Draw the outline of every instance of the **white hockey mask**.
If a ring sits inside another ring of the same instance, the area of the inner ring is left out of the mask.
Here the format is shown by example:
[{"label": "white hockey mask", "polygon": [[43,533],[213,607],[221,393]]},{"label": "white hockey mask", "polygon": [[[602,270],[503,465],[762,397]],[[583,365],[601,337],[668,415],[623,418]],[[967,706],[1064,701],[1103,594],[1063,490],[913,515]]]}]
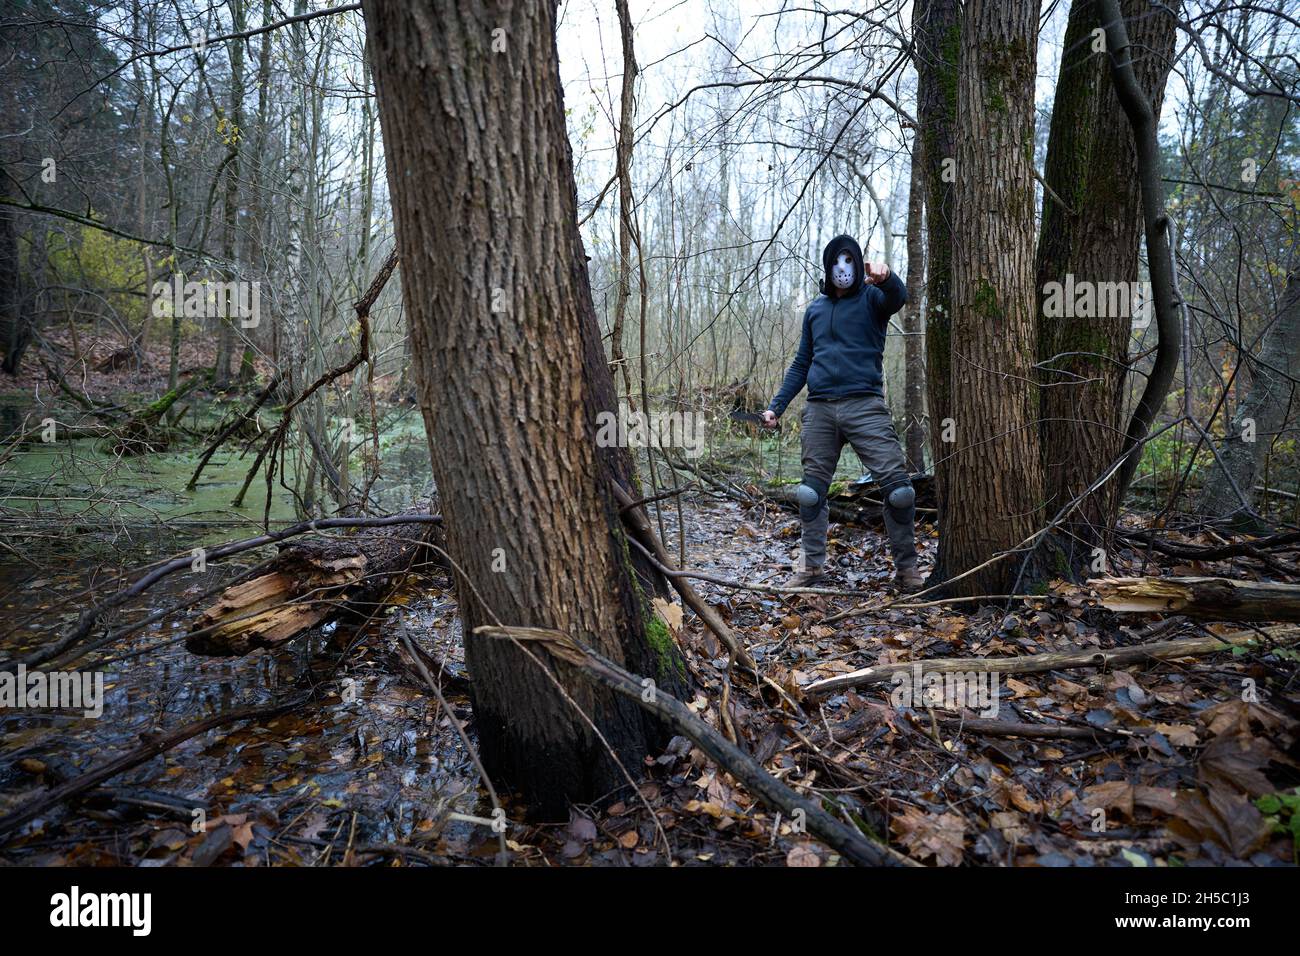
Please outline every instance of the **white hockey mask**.
[{"label": "white hockey mask", "polygon": [[855,265],[852,255],[846,251],[842,251],[838,256],[832,268],[832,281],[836,288],[843,290],[848,288],[853,284],[855,277]]}]

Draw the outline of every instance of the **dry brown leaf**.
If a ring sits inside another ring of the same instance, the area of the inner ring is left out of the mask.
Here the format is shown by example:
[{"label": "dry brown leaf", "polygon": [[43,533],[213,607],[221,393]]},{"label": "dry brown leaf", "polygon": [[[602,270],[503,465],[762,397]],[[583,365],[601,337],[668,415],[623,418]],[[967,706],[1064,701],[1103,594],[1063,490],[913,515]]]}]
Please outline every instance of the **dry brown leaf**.
[{"label": "dry brown leaf", "polygon": [[1198,791],[1179,791],[1173,813],[1175,817],[1168,822],[1169,830],[1183,841],[1194,846],[1205,840],[1211,840],[1238,858],[1246,857],[1268,840],[1270,829],[1263,816],[1246,795],[1232,792],[1222,786],[1210,788],[1209,798]]},{"label": "dry brown leaf", "polygon": [[1020,814],[1013,811],[1002,811],[990,814],[990,820],[994,827],[1000,830],[1003,836],[1008,842],[1015,843],[1025,839],[1029,832],[1024,822],[1024,818]]},{"label": "dry brown leaf", "polygon": [[1199,742],[1195,729],[1191,725],[1179,724],[1170,724],[1156,723],[1155,729],[1166,736],[1174,746],[1187,747],[1196,746]]},{"label": "dry brown leaf", "polygon": [[807,844],[801,843],[791,848],[788,852],[786,858],[786,865],[790,867],[819,867],[822,863],[821,858],[813,848]]},{"label": "dry brown leaf", "polygon": [[1105,810],[1116,809],[1128,817],[1133,817],[1134,799],[1134,786],[1126,780],[1102,782],[1084,789],[1083,803],[1090,810],[1099,808]]},{"label": "dry brown leaf", "polygon": [[966,823],[962,817],[949,811],[939,815],[927,814],[915,807],[907,806],[902,813],[894,818],[891,825],[910,854],[919,859],[933,857],[938,864],[944,866],[957,866],[962,861]]},{"label": "dry brown leaf", "polygon": [[1133,788],[1133,797],[1135,805],[1167,813],[1173,813],[1177,799],[1177,792],[1169,789],[1138,785]]},{"label": "dry brown leaf", "polygon": [[681,629],[683,618],[683,609],[681,605],[669,602],[661,598],[657,597],[651,602],[656,613],[670,629],[674,635],[679,634]]},{"label": "dry brown leaf", "polygon": [[1059,678],[1051,684],[1049,689],[1055,694],[1066,699],[1072,699],[1082,696],[1087,696],[1088,692],[1086,686],[1061,678]]}]

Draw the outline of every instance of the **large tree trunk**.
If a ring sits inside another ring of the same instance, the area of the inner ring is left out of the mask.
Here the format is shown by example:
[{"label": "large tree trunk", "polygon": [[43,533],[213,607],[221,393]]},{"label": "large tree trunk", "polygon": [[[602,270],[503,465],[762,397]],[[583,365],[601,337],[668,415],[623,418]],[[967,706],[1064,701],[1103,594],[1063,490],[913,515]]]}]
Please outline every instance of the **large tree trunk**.
[{"label": "large tree trunk", "polygon": [[[941,533],[946,542],[949,575],[971,571],[996,555],[1023,544],[1042,524],[1042,477],[1037,424],[1037,389],[1033,379],[1036,294],[1034,289],[1035,185],[1033,170],[1035,68],[1039,4],[1030,0],[969,0],[964,9],[959,80],[956,161],[957,187],[953,204],[952,258],[951,410],[956,436]],[[1015,579],[1020,563],[1018,556],[997,561],[953,583],[952,593],[967,595],[1006,593]]]},{"label": "large tree trunk", "polygon": [[[1076,0],[1070,11],[1055,95],[1046,163],[1041,233],[1037,253],[1039,308],[1038,360],[1042,365],[1041,409],[1046,511],[1051,518],[1090,487],[1118,457],[1124,442],[1124,394],[1133,306],[1100,316],[1049,315],[1043,307],[1051,284],[1086,283],[1114,290],[1116,282],[1128,287],[1138,279],[1138,251],[1142,234],[1141,200],[1132,132],[1114,90],[1108,59],[1094,42],[1093,32],[1102,26],[1097,0]],[[1134,45],[1141,52],[1134,65],[1140,83],[1158,118],[1173,52],[1175,17],[1152,8],[1148,0],[1124,0],[1123,8]],[[1113,478],[1083,500],[1052,541],[1066,552],[1065,565],[1077,570],[1114,521],[1120,503],[1119,482]]]},{"label": "large tree trunk", "polygon": [[1215,462],[1197,504],[1197,511],[1208,516],[1224,517],[1242,510],[1242,502],[1232,487],[1233,481],[1250,502],[1262,462],[1274,442],[1282,434],[1293,400],[1296,379],[1300,379],[1300,265],[1290,271],[1275,321],[1265,334],[1258,360],[1249,362],[1254,376],[1250,389],[1237,409],[1220,451],[1221,464]]},{"label": "large tree trunk", "polygon": [[905,362],[905,441],[910,470],[914,472],[926,472],[924,453],[925,385],[923,337],[923,294],[925,283],[925,247],[923,231],[925,182],[924,144],[920,132],[914,137],[910,173],[906,244],[907,256],[907,291],[908,303],[903,317]]},{"label": "large tree trunk", "polygon": [[960,0],[916,0],[913,8],[914,58],[918,75],[918,132],[925,176],[926,195],[924,200],[927,237],[925,336],[926,383],[932,457],[940,532],[933,579],[942,581],[947,575],[948,543],[943,531],[947,523],[948,490],[954,445],[950,439],[951,394],[950,365],[952,239],[951,232],[953,205],[958,72],[962,18]]},{"label": "large tree trunk", "polygon": [[606,747],[632,772],[665,731],[634,704],[586,681],[569,665],[548,659],[544,670],[512,642],[471,636],[482,623],[551,628],[567,633],[633,672],[646,674],[671,691],[679,682],[680,659],[662,627],[648,628],[648,608],[632,572],[611,481],[632,475],[627,449],[596,448],[597,413],[615,410],[613,382],[604,358],[576,218],[576,199],[555,46],[554,4],[458,3],[453,0],[368,0],[365,9],[415,355],[415,376],[446,522],[449,551],[464,573],[457,576],[478,733],[485,766],[494,778],[514,786],[545,816],[564,815],[569,800],[591,800],[627,782]]}]

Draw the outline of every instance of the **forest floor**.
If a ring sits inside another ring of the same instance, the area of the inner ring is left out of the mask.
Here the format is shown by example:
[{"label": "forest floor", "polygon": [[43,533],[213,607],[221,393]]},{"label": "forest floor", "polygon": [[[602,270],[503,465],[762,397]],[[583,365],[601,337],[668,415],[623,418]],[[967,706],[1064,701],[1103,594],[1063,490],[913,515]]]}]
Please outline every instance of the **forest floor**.
[{"label": "forest floor", "polygon": [[[1159,629],[1162,641],[1202,628],[1185,620],[1125,617],[1087,606],[1077,590],[1061,586],[1034,603],[965,613],[965,605],[904,606],[827,623],[835,612],[889,600],[891,568],[881,535],[869,528],[832,525],[830,587],[863,592],[859,597],[768,593],[697,584],[744,640],[763,673],[786,691],[758,693],[738,668],[731,676],[733,718],[742,746],[784,782],[825,802],[918,861],[929,865],[1152,866],[1244,861],[1261,866],[1295,863],[1300,815],[1295,652],[1264,648],[1103,670],[1088,668],[1001,677],[996,689],[997,717],[1075,733],[1071,740],[979,733],[952,721],[959,711],[896,705],[891,684],[860,687],[814,700],[803,691],[811,682],[873,664],[953,657],[987,658],[1134,644]],[[474,725],[462,680],[448,684],[449,715],[425,691],[398,648],[403,630],[444,663],[449,678],[465,678],[456,602],[440,572],[414,580],[369,620],[340,622],[280,650],[231,659],[197,658],[179,641],[189,623],[183,615],[157,622],[110,649],[103,719],[50,714],[0,717],[0,817],[65,779],[139,745],[140,737],[236,707],[264,703],[295,689],[313,692],[312,700],[277,718],[208,732],[114,778],[83,799],[54,806],[0,844],[0,860],[8,863],[106,865],[306,865],[493,862],[498,842],[489,827],[447,814],[486,817],[490,810],[450,719]],[[530,823],[507,801],[508,844],[513,865],[834,865],[837,855],[756,801],[683,738],[647,761],[641,794],[626,788],[556,824]],[[797,520],[782,511],[696,494],[685,501],[686,553],[691,569],[751,584],[783,584],[797,548]],[[78,595],[106,569],[68,560],[57,573],[12,569],[0,602],[14,627],[0,651],[40,643],[75,616]],[[691,708],[717,727],[728,657],[690,614],[676,630],[697,688]],[[128,620],[207,590],[176,574],[119,614]],[[1253,577],[1238,561],[1167,570]],[[663,511],[668,550],[678,549],[674,506]],[[922,525],[923,570],[933,554],[934,533]],[[194,828],[197,807],[208,825]]]},{"label": "forest floor", "polygon": [[[831,525],[829,588],[852,595],[772,593],[761,588],[785,583],[798,548],[798,520],[753,491],[747,503],[697,490],[681,496],[685,543],[672,500],[661,510],[663,542],[693,571],[759,588],[694,584],[743,640],[769,684],[760,692],[692,613],[663,605],[694,682],[693,711],[716,727],[726,680],[739,744],[774,775],[925,865],[1151,866],[1212,863],[1294,864],[1300,841],[1300,690],[1296,650],[1261,643],[1226,654],[1001,676],[980,703],[899,698],[897,683],[867,684],[818,697],[805,691],[811,683],[871,665],[1123,647],[1195,634],[1240,632],[1244,626],[1112,613],[1093,606],[1084,590],[1057,583],[1040,598],[976,610],[968,604],[895,599],[884,539],[872,526]],[[105,674],[104,714],[99,719],[48,711],[0,712],[0,819],[61,783],[138,747],[144,738],[240,707],[259,706],[305,691],[310,699],[286,714],[208,731],[108,780],[75,800],[53,803],[23,828],[0,836],[0,863],[101,865],[307,865],[494,862],[499,841],[481,821],[491,810],[452,720],[473,731],[456,600],[442,571],[414,575],[370,617],[341,620],[275,651],[234,658],[196,657],[182,643],[194,610],[167,614],[249,569],[253,558],[213,564],[203,576],[173,574],[104,620],[113,625],[159,616],[88,660]],[[55,450],[36,447],[5,462],[2,500],[14,535],[0,553],[0,659],[45,645],[70,626],[88,602],[146,563],[233,537],[264,514],[261,499],[236,512],[228,504],[248,465],[238,454],[219,455],[195,492],[180,493],[200,448],[182,447],[106,466],[87,441]],[[557,823],[534,823],[507,800],[509,856],[515,865],[833,865],[836,855],[749,795],[687,741],[679,737],[647,761],[640,794],[627,787]],[[147,349],[144,368],[92,371],[115,342],[84,334],[78,342],[52,334],[72,381],[96,400],[165,387],[165,349]],[[418,496],[428,480],[428,457],[417,412],[391,403],[381,416],[395,511]],[[1181,564],[1131,552],[1111,556],[1113,572],[1297,580],[1295,546],[1267,558]],[[1,409],[8,431],[59,403],[37,365]],[[399,647],[405,633],[443,663],[449,714],[431,697]],[[791,439],[740,442],[747,469],[789,478]],[[1035,728],[1012,736],[970,722],[992,716]],[[933,559],[936,531],[919,526],[923,571]],[[291,502],[276,500],[272,516],[292,517]],[[876,611],[830,620],[864,603]],[[181,365],[210,363],[210,356],[184,355]],[[1168,540],[1202,544],[1162,526]],[[856,475],[847,455],[839,478]]]}]

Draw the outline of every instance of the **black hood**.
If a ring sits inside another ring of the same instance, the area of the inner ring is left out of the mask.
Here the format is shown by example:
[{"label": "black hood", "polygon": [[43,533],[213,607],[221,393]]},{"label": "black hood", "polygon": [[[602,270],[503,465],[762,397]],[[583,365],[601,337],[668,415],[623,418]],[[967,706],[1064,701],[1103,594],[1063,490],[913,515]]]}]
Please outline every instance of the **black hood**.
[{"label": "black hood", "polygon": [[832,239],[826,246],[823,253],[824,276],[821,285],[821,292],[829,296],[833,287],[831,270],[841,251],[848,251],[853,259],[855,267],[854,285],[842,291],[842,295],[847,296],[855,294],[862,288],[865,270],[860,246],[854,238],[846,234],[841,234]]}]

